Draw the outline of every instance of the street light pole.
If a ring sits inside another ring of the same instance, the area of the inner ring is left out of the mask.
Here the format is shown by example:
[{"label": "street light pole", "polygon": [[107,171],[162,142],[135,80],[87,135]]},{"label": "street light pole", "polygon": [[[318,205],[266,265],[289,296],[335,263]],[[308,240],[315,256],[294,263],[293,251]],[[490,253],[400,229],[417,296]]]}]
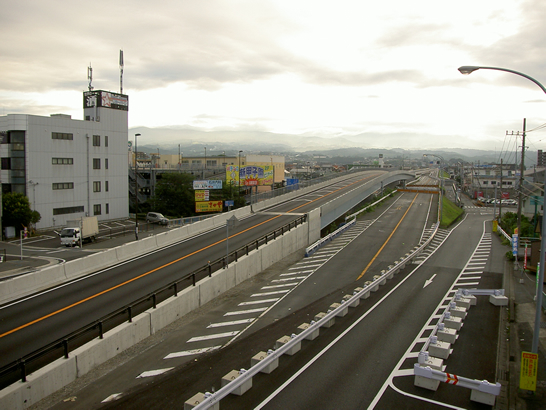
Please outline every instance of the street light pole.
[{"label": "street light pole", "polygon": [[[539,334],[542,304],[542,298],[543,290],[546,244],[544,233],[546,230],[546,219],[543,212],[541,235],[540,265],[538,275],[538,284],[536,294],[536,308],[534,330],[532,345],[532,353],[538,353]],[[533,82],[546,94],[546,88],[539,82],[535,79],[523,73],[509,69],[496,67],[468,66],[461,66],[458,70],[463,74],[469,74],[480,69],[487,69],[508,72],[521,76]],[[544,203],[546,203],[546,182],[545,180],[544,193]],[[522,188],[520,185],[520,191]]]},{"label": "street light pole", "polygon": [[138,172],[137,174],[138,169],[137,154],[138,156],[137,143],[137,137],[141,135],[140,133],[136,133],[135,136],[135,188],[135,239],[138,240],[138,233],[139,229],[138,222]]}]

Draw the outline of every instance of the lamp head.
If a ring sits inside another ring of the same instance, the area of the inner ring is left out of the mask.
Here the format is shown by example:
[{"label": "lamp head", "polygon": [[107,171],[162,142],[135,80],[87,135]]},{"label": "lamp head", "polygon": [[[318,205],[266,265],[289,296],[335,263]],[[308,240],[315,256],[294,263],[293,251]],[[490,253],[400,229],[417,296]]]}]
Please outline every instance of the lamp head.
[{"label": "lamp head", "polygon": [[462,66],[457,69],[464,75],[468,75],[477,70],[481,68],[477,66]]},{"label": "lamp head", "polygon": [[135,137],[142,136],[140,135],[142,134],[139,133],[135,134]]}]

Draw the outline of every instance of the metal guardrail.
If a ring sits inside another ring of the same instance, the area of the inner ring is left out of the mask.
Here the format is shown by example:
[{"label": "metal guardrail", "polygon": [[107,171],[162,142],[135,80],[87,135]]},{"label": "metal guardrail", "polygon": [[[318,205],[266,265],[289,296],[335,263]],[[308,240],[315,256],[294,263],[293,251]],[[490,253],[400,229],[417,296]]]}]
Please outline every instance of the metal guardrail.
[{"label": "metal guardrail", "polygon": [[0,389],[4,388],[18,380],[25,382],[27,375],[63,356],[68,359],[70,352],[98,336],[101,340],[105,332],[127,321],[132,323],[132,318],[150,308],[156,309],[156,305],[172,296],[177,296],[179,290],[184,288],[179,286],[183,281],[191,280],[192,285],[196,286],[197,281],[207,276],[211,277],[213,272],[225,268],[229,263],[237,261],[239,257],[248,255],[250,251],[255,250],[294,228],[306,222],[308,215],[304,215],[294,221],[280,227],[257,239],[250,242],[246,245],[231,252],[227,255],[217,259],[200,268],[182,276],[176,280],[151,292],[83,327],[15,361],[0,368]]},{"label": "metal guardrail", "polygon": [[204,400],[193,408],[195,410],[207,409],[215,405],[232,392],[244,384],[255,375],[275,361],[281,356],[325,324],[342,312],[377,286],[388,277],[398,271],[402,266],[409,262],[427,246],[432,240],[438,229],[438,224],[436,224],[434,232],[422,245],[418,247],[412,252],[407,254],[386,271],[384,271],[373,281],[365,286],[360,292],[355,292],[350,299],[342,300],[339,306],[333,310],[329,310],[325,316],[318,321],[312,321],[309,327],[299,334],[292,334],[290,341],[275,350],[271,350],[265,358],[241,373],[239,377],[229,383],[214,393],[206,393]]},{"label": "metal guardrail", "polygon": [[339,235],[340,234],[351,227],[356,223],[356,218],[351,221],[345,224],[344,225],[328,235],[326,237],[322,238],[310,246],[306,248],[305,256],[307,257],[311,255],[316,251]]}]

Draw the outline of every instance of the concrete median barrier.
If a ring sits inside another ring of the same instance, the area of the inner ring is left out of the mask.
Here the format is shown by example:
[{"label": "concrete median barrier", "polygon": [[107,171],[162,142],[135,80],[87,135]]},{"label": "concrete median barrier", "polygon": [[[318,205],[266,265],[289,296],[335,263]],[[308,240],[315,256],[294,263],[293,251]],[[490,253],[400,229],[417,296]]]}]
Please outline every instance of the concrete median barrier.
[{"label": "concrete median barrier", "polygon": [[64,264],[59,264],[36,271],[28,274],[3,281],[0,285],[0,304],[6,303],[28,295],[37,292],[50,288],[50,287],[64,283],[66,279]]},{"label": "concrete median barrier", "polygon": [[156,309],[151,309],[148,311],[150,315],[150,324],[151,328],[150,333],[153,334],[173,322],[179,319],[188,313],[196,309],[200,306],[200,288],[192,286],[181,291],[176,297],[172,297],[164,301],[157,305]]}]

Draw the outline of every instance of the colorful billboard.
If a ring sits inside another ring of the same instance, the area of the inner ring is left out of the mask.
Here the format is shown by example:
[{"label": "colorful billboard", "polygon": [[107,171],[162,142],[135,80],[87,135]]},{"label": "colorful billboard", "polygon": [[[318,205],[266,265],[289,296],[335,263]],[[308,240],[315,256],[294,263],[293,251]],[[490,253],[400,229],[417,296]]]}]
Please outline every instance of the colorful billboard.
[{"label": "colorful billboard", "polygon": [[227,184],[232,184],[236,186],[240,183],[241,186],[248,186],[269,185],[273,185],[273,166],[269,165],[261,166],[249,166],[241,167],[239,174],[238,171],[239,167],[234,165],[228,165],[226,168],[226,176]]},{"label": "colorful billboard", "polygon": [[90,91],[84,92],[84,108],[99,107],[103,107],[121,110],[128,111],[128,96],[126,95],[115,93],[99,90],[94,91]]},{"label": "colorful billboard", "polygon": [[221,212],[223,209],[223,201],[221,200],[219,201],[210,201],[196,202],[195,207],[196,205],[196,212]]},{"label": "colorful billboard", "polygon": [[193,189],[196,190],[217,189],[222,189],[222,180],[196,180],[194,181],[193,182]]},{"label": "colorful billboard", "polygon": [[196,202],[201,201],[209,201],[209,191],[207,190],[196,190],[195,193],[195,200]]}]

